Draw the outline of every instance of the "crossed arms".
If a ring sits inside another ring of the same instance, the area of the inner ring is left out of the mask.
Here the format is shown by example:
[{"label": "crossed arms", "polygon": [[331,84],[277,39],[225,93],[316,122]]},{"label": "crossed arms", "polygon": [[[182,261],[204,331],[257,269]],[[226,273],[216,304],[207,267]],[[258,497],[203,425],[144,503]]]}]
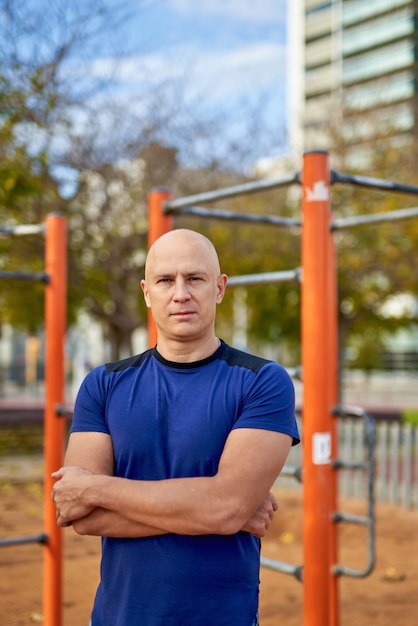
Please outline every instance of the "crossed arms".
[{"label": "crossed arms", "polygon": [[221,457],[217,474],[210,477],[177,478],[154,481],[132,480],[113,476],[113,450],[110,436],[97,432],[71,433],[65,459],[65,466],[53,474],[57,480],[51,493],[57,509],[57,523],[61,526],[73,525],[76,533],[114,537],[143,537],[171,533],[192,535],[211,534],[231,534],[244,530],[260,537],[266,533],[278,505],[270,490],[284,464],[291,446],[291,437],[285,434],[265,430],[242,428],[230,432]]}]

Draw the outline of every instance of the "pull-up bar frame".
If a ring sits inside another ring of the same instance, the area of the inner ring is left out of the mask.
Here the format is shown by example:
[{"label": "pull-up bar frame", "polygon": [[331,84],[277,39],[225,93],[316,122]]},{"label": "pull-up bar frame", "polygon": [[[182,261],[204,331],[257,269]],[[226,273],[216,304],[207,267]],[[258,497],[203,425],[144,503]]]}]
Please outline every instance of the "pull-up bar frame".
[{"label": "pull-up bar frame", "polygon": [[[387,191],[418,195],[418,187],[358,176],[350,176],[330,170],[328,152],[315,151],[304,154],[302,171],[284,178],[267,181],[259,181],[173,200],[167,189],[151,192],[149,202],[149,246],[161,235],[173,228],[173,215],[188,214],[219,219],[261,222],[279,226],[302,226],[301,268],[293,271],[234,278],[231,284],[255,284],[266,282],[274,276],[278,281],[296,279],[301,281],[302,304],[301,316],[302,334],[303,405],[303,509],[304,567],[289,566],[288,571],[304,581],[304,626],[339,626],[339,599],[338,578],[345,570],[338,563],[337,523],[345,517],[337,514],[337,479],[338,459],[336,421],[333,417],[337,404],[338,366],[337,285],[336,254],[333,237],[335,231],[343,228],[370,223],[413,218],[417,216],[418,208],[332,220],[330,198],[330,186],[335,183],[345,183]],[[219,210],[205,209],[195,205],[293,184],[300,183],[303,189],[302,221],[270,216],[241,215]],[[155,325],[149,312],[148,322],[150,346],[156,343]],[[281,563],[279,570],[284,571]]]},{"label": "pull-up bar frame", "polygon": [[58,415],[57,407],[64,404],[65,363],[64,352],[67,301],[67,226],[65,217],[57,214],[51,214],[47,217],[45,226],[34,225],[0,229],[0,234],[13,235],[28,235],[45,233],[45,274],[36,274],[8,272],[0,272],[0,278],[37,280],[45,283],[45,335],[46,339],[45,358],[45,398],[44,421],[44,514],[45,532],[37,536],[4,540],[1,545],[14,545],[37,542],[43,544],[43,615],[44,626],[62,626],[62,586],[63,538],[61,528],[57,525],[55,508],[50,496],[53,485],[52,472],[63,465],[65,437],[65,420]]},{"label": "pull-up bar frame", "polygon": [[[317,152],[304,155],[303,175],[296,174],[279,180],[245,185],[174,200],[166,189],[152,192],[149,198],[149,247],[160,236],[173,228],[173,214],[184,213],[184,207],[191,207],[198,202],[210,201],[273,188],[302,181],[303,191],[302,267],[287,273],[285,279],[301,280],[302,300],[302,364],[304,384],[303,421],[304,454],[303,459],[304,507],[304,626],[338,626],[338,596],[337,579],[331,567],[337,562],[336,524],[332,520],[332,512],[336,510],[336,476],[331,463],[332,457],[337,458],[336,424],[331,412],[337,401],[337,351],[336,272],[335,253],[330,226],[330,197],[329,190],[331,178],[327,153]],[[149,312],[148,323],[150,347],[156,344],[156,328]],[[211,212],[212,216],[230,220],[229,212]],[[301,579],[302,568],[289,566],[291,571]],[[301,225],[300,220],[288,220],[290,226]],[[285,225],[281,219],[277,218],[277,225]],[[200,207],[195,214],[203,215]],[[245,215],[236,218],[247,221]],[[258,216],[260,222],[267,220]],[[191,208],[186,212],[193,213]]]}]

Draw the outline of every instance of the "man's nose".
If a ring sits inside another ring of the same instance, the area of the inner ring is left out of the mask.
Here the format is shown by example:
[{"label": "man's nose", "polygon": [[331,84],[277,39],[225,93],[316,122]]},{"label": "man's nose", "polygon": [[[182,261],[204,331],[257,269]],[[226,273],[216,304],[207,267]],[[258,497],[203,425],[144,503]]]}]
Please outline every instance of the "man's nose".
[{"label": "man's nose", "polygon": [[184,300],[189,298],[190,296],[187,283],[184,279],[179,279],[175,281],[174,286],[174,293],[173,295],[174,299],[179,300]]}]

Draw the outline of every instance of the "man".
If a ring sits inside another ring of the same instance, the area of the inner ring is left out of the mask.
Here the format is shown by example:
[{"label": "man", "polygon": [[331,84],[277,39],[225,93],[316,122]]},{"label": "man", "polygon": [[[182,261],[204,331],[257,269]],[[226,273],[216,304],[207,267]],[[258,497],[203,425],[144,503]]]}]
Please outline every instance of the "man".
[{"label": "man", "polygon": [[265,534],[278,504],[269,492],[284,463],[292,443],[299,441],[294,414],[294,388],[282,366],[231,348],[215,336],[215,308],[223,299],[228,277],[221,273],[216,252],[210,241],[195,231],[180,229],[165,234],[151,246],[146,260],[145,277],[141,284],[147,306],[151,308],[158,332],[157,346],[140,355],[96,368],[86,376],[77,398],[64,468],[55,472],[56,482],[52,496],[56,504],[58,525],[72,525],[79,534],[102,535],[101,579],[92,613],[92,626],[252,626],[257,623],[260,552],[260,537]]}]

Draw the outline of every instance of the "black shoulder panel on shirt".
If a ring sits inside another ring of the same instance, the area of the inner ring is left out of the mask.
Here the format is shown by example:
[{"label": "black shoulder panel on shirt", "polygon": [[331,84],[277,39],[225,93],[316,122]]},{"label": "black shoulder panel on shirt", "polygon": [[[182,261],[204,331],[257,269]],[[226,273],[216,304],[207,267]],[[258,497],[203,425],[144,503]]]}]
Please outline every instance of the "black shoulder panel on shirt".
[{"label": "black shoulder panel on shirt", "polygon": [[225,344],[224,345],[224,349],[218,357],[226,362],[231,366],[236,366],[244,368],[256,373],[260,371],[264,365],[271,362],[271,361],[255,355],[241,351]]},{"label": "black shoulder panel on shirt", "polygon": [[141,354],[126,358],[115,362],[107,363],[105,367],[106,367],[106,374],[123,371],[131,367],[139,367],[144,361],[152,356],[153,349],[149,349]]},{"label": "black shoulder panel on shirt", "polygon": [[173,366],[184,368],[192,368],[217,359],[225,361],[231,367],[235,366],[244,368],[249,370],[256,374],[262,369],[262,367],[271,361],[255,355],[233,348],[222,341],[219,349],[212,355],[202,361],[191,363],[180,363],[176,364],[165,361],[158,353],[155,348],[150,349],[138,355],[114,362],[106,363],[106,375],[117,372],[120,372],[130,368],[140,367],[144,361],[153,356],[163,363]]}]

